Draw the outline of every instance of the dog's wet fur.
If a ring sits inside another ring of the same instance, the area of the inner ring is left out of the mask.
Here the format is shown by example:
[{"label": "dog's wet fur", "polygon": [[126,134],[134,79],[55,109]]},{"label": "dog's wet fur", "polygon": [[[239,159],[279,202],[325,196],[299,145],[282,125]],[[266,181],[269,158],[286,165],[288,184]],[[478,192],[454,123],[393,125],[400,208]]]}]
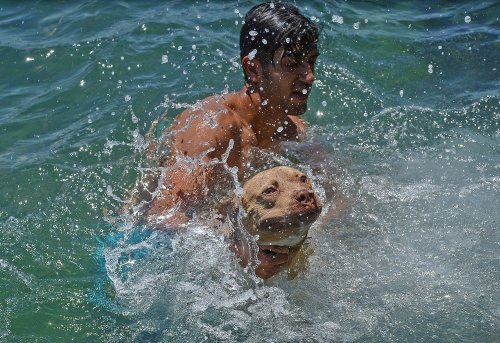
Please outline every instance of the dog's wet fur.
[{"label": "dog's wet fur", "polygon": [[[263,278],[268,278],[283,270],[291,267],[304,256],[305,241],[310,227],[320,215],[322,208],[321,201],[313,189],[311,181],[302,171],[286,166],[280,166],[263,171],[255,175],[244,184],[241,199],[241,204],[244,210],[242,221],[243,225],[247,232],[254,236],[259,249],[258,256],[259,262],[255,269],[256,274]],[[249,261],[248,251],[240,244],[236,243],[232,250],[240,257],[242,266],[248,265]]]}]

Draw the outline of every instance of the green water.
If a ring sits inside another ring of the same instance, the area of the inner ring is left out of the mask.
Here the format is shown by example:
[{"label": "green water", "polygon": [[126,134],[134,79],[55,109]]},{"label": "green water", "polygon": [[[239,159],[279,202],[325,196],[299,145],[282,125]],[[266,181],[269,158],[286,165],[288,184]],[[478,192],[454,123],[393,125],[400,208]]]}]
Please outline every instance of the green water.
[{"label": "green water", "polygon": [[[316,185],[323,190],[332,179],[353,203],[351,212],[340,220],[313,227],[311,233],[314,249],[308,272],[291,281],[281,275],[264,283],[239,268],[219,235],[196,226],[179,235],[146,232],[132,226],[119,234],[106,220],[105,210],[119,220],[117,212],[145,162],[143,138],[153,120],[167,112],[166,126],[186,105],[213,94],[240,89],[242,82],[237,41],[243,15],[255,2],[237,1],[30,2],[1,1],[0,6],[0,238],[0,342],[337,342],[495,342],[499,336],[499,218],[500,167],[499,24],[500,6],[494,1],[433,2],[429,3],[316,1],[296,4],[323,26],[316,82],[305,117],[310,124],[310,133],[304,145],[291,145],[287,159],[313,174]],[[319,145],[329,154],[327,160],[313,160],[310,151]]]}]

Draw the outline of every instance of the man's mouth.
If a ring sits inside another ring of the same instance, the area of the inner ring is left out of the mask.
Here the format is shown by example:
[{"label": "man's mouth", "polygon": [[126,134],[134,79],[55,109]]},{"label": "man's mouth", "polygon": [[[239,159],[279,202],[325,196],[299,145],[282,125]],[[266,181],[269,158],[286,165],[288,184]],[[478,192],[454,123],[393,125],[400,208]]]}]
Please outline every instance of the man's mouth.
[{"label": "man's mouth", "polygon": [[311,88],[307,87],[303,87],[305,88],[295,90],[293,91],[291,96],[291,100],[296,100],[294,99],[301,100],[307,100],[309,96]]}]

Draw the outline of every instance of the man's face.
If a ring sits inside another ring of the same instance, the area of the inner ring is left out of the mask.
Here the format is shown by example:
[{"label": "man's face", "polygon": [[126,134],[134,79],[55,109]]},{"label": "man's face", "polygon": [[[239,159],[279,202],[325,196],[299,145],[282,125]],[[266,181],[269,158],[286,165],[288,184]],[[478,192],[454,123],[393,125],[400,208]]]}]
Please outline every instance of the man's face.
[{"label": "man's face", "polygon": [[269,106],[275,110],[280,111],[289,115],[302,115],[307,109],[307,102],[311,88],[315,79],[314,71],[316,60],[319,54],[316,47],[307,52],[293,54],[281,47],[274,54],[272,63],[263,65],[263,79],[259,87],[259,92],[261,96],[263,106]]}]

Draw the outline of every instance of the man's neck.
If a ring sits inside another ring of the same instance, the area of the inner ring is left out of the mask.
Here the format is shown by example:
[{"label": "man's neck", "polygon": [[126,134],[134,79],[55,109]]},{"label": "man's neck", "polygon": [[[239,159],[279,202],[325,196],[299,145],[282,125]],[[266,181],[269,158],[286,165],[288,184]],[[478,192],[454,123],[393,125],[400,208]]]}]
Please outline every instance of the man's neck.
[{"label": "man's neck", "polygon": [[257,139],[259,147],[265,148],[273,146],[277,143],[273,138],[274,136],[288,124],[288,115],[280,110],[262,104],[262,99],[259,93],[255,92],[251,92],[245,87],[242,92],[248,96],[249,106],[252,110],[248,112],[246,117],[244,119],[251,127]]}]

